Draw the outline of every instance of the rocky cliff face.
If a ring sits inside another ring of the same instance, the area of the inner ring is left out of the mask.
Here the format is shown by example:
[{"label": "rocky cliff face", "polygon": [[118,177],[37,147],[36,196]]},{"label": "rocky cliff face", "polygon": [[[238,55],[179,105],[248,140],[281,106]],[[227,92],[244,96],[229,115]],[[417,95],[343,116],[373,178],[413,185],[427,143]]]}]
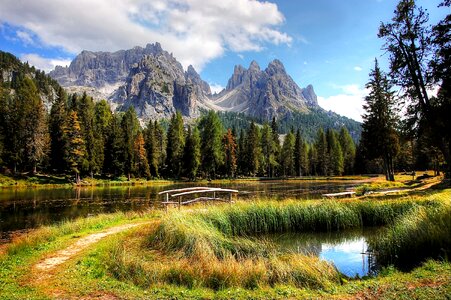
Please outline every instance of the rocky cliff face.
[{"label": "rocky cliff face", "polygon": [[271,118],[275,116],[285,116],[293,111],[307,111],[311,107],[317,107],[317,98],[311,85],[304,89],[299,88],[293,80],[287,73],[282,63],[278,60],[272,61],[265,70],[261,70],[258,64],[254,60],[247,69],[239,65],[235,67],[234,72],[228,82],[226,89],[219,94],[211,95],[210,87],[190,65],[185,72],[181,64],[170,54],[162,49],[159,43],[149,44],[144,48],[138,47],[128,50],[123,50],[112,53],[83,51],[74,60],[69,67],[58,67],[49,74],[71,92],[80,92],[85,91],[95,98],[106,98],[111,102],[113,107],[119,110],[125,110],[131,106],[135,107],[138,115],[144,122],[150,119],[168,117],[178,109],[185,117],[195,117],[199,115],[199,108],[227,111],[243,112],[256,117]]},{"label": "rocky cliff face", "polygon": [[273,60],[265,70],[261,70],[258,64],[254,60],[247,69],[239,65],[234,68],[234,72],[228,82],[226,89],[219,94],[212,97],[213,103],[218,107],[227,110],[246,113],[252,116],[265,118],[269,119],[275,116],[285,115],[293,111],[308,111],[308,107],[316,107],[317,103],[316,96],[311,85],[304,89],[299,88],[292,78],[287,74],[283,65],[279,60]]}]

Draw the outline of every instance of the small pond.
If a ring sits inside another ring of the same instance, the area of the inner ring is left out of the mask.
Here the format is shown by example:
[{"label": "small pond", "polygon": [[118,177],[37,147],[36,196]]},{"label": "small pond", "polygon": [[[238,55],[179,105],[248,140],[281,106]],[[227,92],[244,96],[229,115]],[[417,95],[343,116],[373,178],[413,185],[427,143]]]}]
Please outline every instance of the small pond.
[{"label": "small pond", "polygon": [[320,258],[332,262],[341,273],[349,277],[359,277],[375,275],[378,269],[375,256],[372,252],[368,245],[369,238],[376,235],[383,229],[369,228],[336,232],[298,233],[294,233],[266,235],[264,237],[275,244],[279,251],[284,252],[292,252],[318,256]]}]

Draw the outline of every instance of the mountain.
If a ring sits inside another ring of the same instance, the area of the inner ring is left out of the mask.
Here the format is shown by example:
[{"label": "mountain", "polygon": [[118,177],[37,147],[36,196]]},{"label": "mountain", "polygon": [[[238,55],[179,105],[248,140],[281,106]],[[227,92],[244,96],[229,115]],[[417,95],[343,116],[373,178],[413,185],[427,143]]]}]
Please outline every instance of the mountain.
[{"label": "mountain", "polygon": [[284,116],[291,112],[306,112],[310,109],[318,106],[315,94],[311,85],[305,89],[301,89],[286,72],[282,62],[276,59],[271,62],[265,70],[261,70],[258,64],[253,60],[247,70],[240,65],[236,66],[233,74],[229,80],[226,88],[218,94],[211,97],[211,101],[214,103],[218,110],[232,111],[247,114],[254,117],[261,117],[269,119],[275,116]]},{"label": "mountain", "polygon": [[[228,81],[226,88],[217,94],[212,94],[209,86],[191,65],[185,70],[173,55],[163,50],[159,43],[146,45],[148,46],[113,52],[99,52],[83,51],[74,59],[68,67],[56,67],[49,75],[56,80],[70,92],[86,92],[96,99],[107,98],[114,109],[121,111],[133,106],[144,124],[148,119],[167,118],[178,109],[187,118],[197,118],[202,111],[212,109],[216,111],[243,114],[261,120],[269,120],[273,117],[283,120],[292,118],[296,116],[320,113],[322,117],[331,118],[318,104],[313,86],[309,85],[305,88],[300,88],[287,73],[282,62],[276,59],[269,63],[265,69],[261,69],[257,62],[252,61],[247,69],[240,65],[235,66],[233,73]],[[348,122],[333,115],[337,126]]]}]

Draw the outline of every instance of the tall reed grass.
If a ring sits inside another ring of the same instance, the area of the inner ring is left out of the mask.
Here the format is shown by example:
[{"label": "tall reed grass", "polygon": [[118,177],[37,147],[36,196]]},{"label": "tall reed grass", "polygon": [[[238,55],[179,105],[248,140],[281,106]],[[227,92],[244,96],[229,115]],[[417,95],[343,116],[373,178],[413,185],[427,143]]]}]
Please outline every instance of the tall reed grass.
[{"label": "tall reed grass", "polygon": [[369,241],[370,247],[376,252],[378,263],[382,265],[386,265],[393,264],[397,267],[403,270],[409,270],[429,258],[440,259],[449,259],[451,252],[451,206],[448,201],[448,204],[434,207],[416,207],[398,218],[393,226],[386,229],[383,233]]},{"label": "tall reed grass", "polygon": [[[421,197],[414,197],[396,201],[353,200],[347,201],[269,201],[239,202],[232,206],[215,206],[208,209],[173,211],[162,217],[159,225],[145,233],[139,233],[144,241],[139,247],[127,241],[114,245],[107,259],[110,272],[118,279],[127,280],[144,287],[158,283],[166,283],[191,287],[208,287],[216,290],[233,286],[251,288],[284,284],[319,289],[326,289],[340,282],[340,275],[334,266],[315,257],[292,253],[280,253],[273,244],[264,239],[258,239],[262,234],[292,232],[338,231],[366,226],[395,225],[403,221],[405,217],[417,211],[442,211],[447,202],[433,196],[426,201]],[[142,259],[143,253],[148,253],[152,258]]]}]

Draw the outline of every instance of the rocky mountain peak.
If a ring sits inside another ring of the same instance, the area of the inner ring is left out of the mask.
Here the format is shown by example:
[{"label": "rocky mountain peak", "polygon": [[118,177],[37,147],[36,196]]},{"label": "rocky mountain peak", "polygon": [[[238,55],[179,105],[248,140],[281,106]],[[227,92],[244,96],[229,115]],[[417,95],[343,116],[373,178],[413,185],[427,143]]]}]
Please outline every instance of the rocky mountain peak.
[{"label": "rocky mountain peak", "polygon": [[306,100],[308,105],[311,106],[316,106],[318,105],[317,96],[312,85],[310,83],[307,87],[302,90],[302,94],[303,96]]},{"label": "rocky mountain peak", "polygon": [[260,71],[260,67],[256,61],[254,60],[250,63],[249,70],[252,71]]},{"label": "rocky mountain peak", "polygon": [[276,74],[286,74],[286,72],[285,68],[283,64],[280,60],[276,59],[275,59],[268,64],[268,66],[265,71],[270,76],[272,76]]}]

